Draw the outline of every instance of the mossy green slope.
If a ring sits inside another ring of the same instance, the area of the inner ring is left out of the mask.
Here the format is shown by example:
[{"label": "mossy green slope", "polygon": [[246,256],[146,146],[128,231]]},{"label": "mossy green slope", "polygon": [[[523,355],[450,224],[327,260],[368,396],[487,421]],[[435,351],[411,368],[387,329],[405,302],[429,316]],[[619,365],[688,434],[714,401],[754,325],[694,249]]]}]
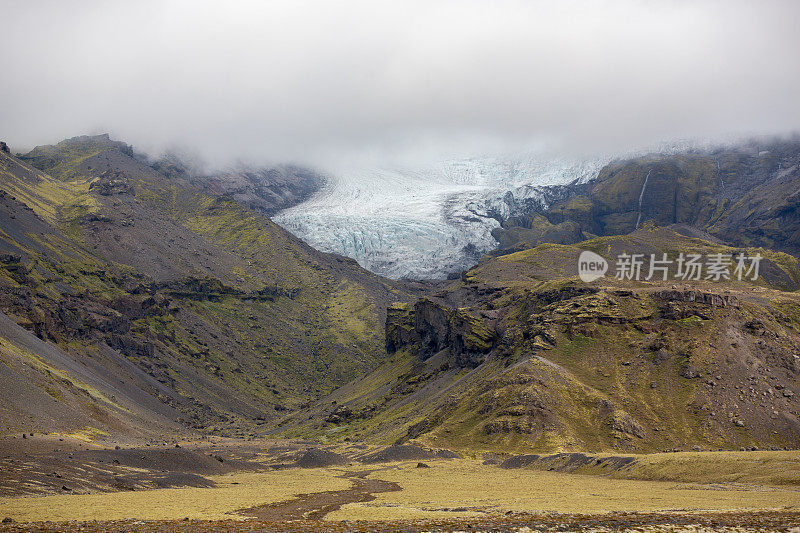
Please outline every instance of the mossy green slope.
[{"label": "mossy green slope", "polygon": [[[576,278],[577,259],[581,249],[591,249],[610,258],[621,250],[631,253],[694,251],[701,253],[730,253],[734,248],[680,233],[685,227],[659,228],[649,225],[628,236],[598,238],[571,246],[547,245],[484,261],[436,295],[434,304],[426,300],[389,309],[387,346],[397,351],[392,360],[367,378],[348,385],[308,412],[286,418],[282,426],[288,434],[338,439],[371,438],[381,443],[409,440],[432,446],[519,453],[529,451],[652,451],[693,448],[796,447],[800,442],[800,386],[800,332],[798,328],[797,261],[793,257],[764,250],[764,277],[757,281],[622,281],[606,277],[587,285]],[[475,336],[481,341],[470,345],[462,339]]]},{"label": "mossy green slope", "polygon": [[88,350],[99,344],[113,347],[177,394],[175,402],[188,425],[232,433],[247,431],[287,409],[293,409],[376,367],[385,353],[383,327],[386,305],[403,295],[392,283],[364,271],[352,260],[315,251],[262,216],[225,197],[211,194],[178,177],[167,177],[149,166],[127,146],[101,136],[73,138],[54,146],[40,147],[20,159],[0,153],[0,190],[6,194],[0,249],[10,254],[0,266],[0,283],[3,287],[2,309],[40,336],[76,350]]},{"label": "mossy green slope", "polygon": [[625,235],[649,220],[662,225],[683,224],[708,232],[718,238],[739,246],[760,246],[796,255],[800,254],[800,216],[797,190],[800,185],[800,140],[795,139],[755,141],[737,146],[710,150],[693,150],[669,154],[653,154],[610,163],[600,170],[596,179],[586,183],[566,186],[565,198],[541,210],[526,211],[524,207],[494,232],[503,250],[514,251],[544,242],[572,243],[592,235]]}]

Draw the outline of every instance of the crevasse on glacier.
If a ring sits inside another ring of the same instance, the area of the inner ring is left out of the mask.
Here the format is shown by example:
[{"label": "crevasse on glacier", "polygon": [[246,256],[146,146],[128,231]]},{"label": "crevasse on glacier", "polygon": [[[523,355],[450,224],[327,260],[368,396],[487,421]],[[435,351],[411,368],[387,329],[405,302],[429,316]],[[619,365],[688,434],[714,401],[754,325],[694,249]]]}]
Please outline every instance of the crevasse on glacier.
[{"label": "crevasse on glacier", "polygon": [[351,257],[373,272],[393,278],[441,278],[474,265],[482,254],[494,248],[496,243],[490,232],[522,204],[534,202],[545,206],[549,200],[548,191],[543,187],[587,180],[596,176],[603,163],[599,160],[581,162],[558,160],[544,161],[530,157],[511,159],[484,158],[448,161],[423,169],[351,169],[334,172],[320,192],[306,202],[279,213],[274,220],[318,249]]}]

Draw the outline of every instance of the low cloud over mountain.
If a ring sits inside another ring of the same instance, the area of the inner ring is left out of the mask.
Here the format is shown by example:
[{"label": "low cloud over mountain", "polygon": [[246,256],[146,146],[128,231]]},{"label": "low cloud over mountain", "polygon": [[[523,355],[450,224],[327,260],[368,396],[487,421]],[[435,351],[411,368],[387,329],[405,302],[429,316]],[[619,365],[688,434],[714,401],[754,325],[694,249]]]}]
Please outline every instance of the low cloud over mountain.
[{"label": "low cloud over mountain", "polygon": [[740,1],[674,2],[506,2],[241,2],[224,4],[181,1],[125,3],[10,2],[3,7],[3,81],[0,87],[3,135],[14,147],[27,148],[82,132],[107,131],[156,152],[179,144],[223,165],[237,158],[329,164],[340,158],[418,160],[527,149],[535,143],[581,153],[614,152],[673,138],[785,132],[797,127],[800,111],[796,91],[800,78],[800,66],[792,56],[800,46],[796,25],[800,6],[791,1],[746,2]]}]

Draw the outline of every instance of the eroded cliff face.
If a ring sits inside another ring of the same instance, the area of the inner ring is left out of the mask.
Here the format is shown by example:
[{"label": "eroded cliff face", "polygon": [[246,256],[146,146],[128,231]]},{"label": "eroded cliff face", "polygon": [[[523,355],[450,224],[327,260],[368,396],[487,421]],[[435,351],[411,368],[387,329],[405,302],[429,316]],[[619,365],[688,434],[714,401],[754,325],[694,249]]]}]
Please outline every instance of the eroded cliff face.
[{"label": "eroded cliff face", "polygon": [[494,328],[494,321],[485,317],[475,315],[465,309],[452,309],[443,304],[424,297],[413,304],[395,304],[389,308],[386,321],[387,350],[390,354],[403,349],[409,350],[423,361],[444,350],[448,350],[448,359],[455,366],[465,368],[475,367],[481,364],[492,349],[497,339],[497,333]]},{"label": "eroded cliff face", "polygon": [[391,351],[410,354],[417,362],[376,405],[402,401],[432,402],[422,418],[407,426],[396,440],[483,447],[506,446],[520,450],[657,450],[700,447],[782,447],[800,440],[800,408],[795,397],[800,368],[797,302],[793,294],[774,291],[744,291],[712,286],[695,287],[687,284],[630,287],[620,284],[594,286],[565,282],[530,290],[509,290],[491,294],[469,308],[453,308],[429,299],[390,308],[387,324],[387,344]]},{"label": "eroded cliff face", "polygon": [[705,151],[691,151],[673,154],[654,154],[610,163],[602,168],[593,180],[568,186],[564,197],[542,206],[533,205],[502,221],[502,227],[493,231],[502,249],[510,252],[546,242],[569,244],[596,235],[605,236],[626,234],[651,221],[661,225],[684,224],[709,233],[718,238],[737,245],[763,246],[797,255],[800,251],[800,217],[797,191],[800,184],[800,139],[753,142],[739,146]]}]

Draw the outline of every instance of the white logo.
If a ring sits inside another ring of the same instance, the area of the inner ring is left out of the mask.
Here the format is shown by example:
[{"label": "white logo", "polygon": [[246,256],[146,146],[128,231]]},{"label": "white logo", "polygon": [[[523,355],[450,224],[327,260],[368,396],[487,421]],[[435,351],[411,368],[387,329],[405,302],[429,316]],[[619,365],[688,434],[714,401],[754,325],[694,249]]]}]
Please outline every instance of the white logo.
[{"label": "white logo", "polygon": [[603,277],[608,270],[609,266],[607,261],[601,256],[591,251],[582,251],[579,257],[578,264],[578,272],[580,279],[584,282],[588,283]]}]

